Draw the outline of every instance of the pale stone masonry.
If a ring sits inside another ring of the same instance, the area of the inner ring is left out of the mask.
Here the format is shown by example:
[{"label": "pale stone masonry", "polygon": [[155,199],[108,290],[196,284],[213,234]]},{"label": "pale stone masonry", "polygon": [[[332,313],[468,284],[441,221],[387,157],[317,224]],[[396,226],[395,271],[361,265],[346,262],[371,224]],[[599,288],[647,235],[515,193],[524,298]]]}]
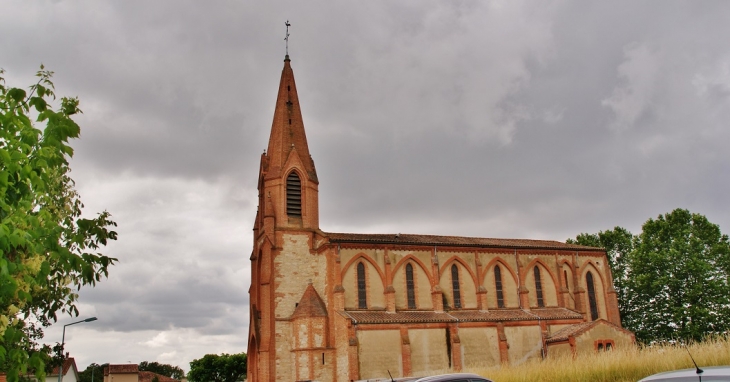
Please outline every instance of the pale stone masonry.
[{"label": "pale stone masonry", "polygon": [[251,255],[250,320],[248,347],[248,381],[350,381],[372,378],[414,376],[448,369],[458,371],[468,367],[524,362],[528,359],[630,346],[634,341],[633,334],[621,328],[616,296],[605,250],[553,241],[400,234],[371,234],[327,233],[319,229],[318,198],[319,181],[307,142],[289,56],[285,58],[267,152],[262,155],[258,183],[259,207],[254,226],[254,247]]}]

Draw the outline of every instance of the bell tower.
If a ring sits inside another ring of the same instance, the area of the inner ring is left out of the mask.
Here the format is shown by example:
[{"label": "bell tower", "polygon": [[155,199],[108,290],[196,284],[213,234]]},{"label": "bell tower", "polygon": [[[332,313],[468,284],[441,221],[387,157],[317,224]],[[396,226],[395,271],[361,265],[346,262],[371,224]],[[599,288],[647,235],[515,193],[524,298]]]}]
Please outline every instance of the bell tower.
[{"label": "bell tower", "polygon": [[[311,301],[323,301],[310,296],[323,295],[326,286],[324,270],[327,266],[325,256],[314,250],[314,243],[323,240],[319,228],[318,193],[318,178],[308,147],[298,96],[290,59],[287,53],[284,62],[267,150],[261,156],[258,183],[259,204],[253,230],[254,242],[251,258],[250,317],[248,352],[248,381],[258,381],[308,379],[300,373],[305,369],[315,373],[318,369],[309,366],[312,352],[322,353],[322,359],[330,355],[329,338],[323,333],[325,342],[309,344],[305,336],[297,336],[303,344],[293,344],[291,323],[310,324],[328,320],[327,316],[310,316],[304,313],[325,310],[324,306],[314,310],[296,310],[306,290]],[[292,360],[292,354],[296,354],[296,362]]]}]

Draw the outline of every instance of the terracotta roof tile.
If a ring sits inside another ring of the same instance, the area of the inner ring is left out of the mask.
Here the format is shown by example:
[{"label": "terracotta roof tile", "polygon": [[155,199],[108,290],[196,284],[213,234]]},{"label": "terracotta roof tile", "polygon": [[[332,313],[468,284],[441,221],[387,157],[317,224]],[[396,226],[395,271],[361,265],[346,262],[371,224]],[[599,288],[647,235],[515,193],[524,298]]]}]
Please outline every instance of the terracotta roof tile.
[{"label": "terracotta roof tile", "polygon": [[323,301],[314,288],[311,283],[310,283],[305,290],[300,301],[294,311],[292,318],[309,317],[327,317],[327,310]]},{"label": "terracotta roof tile", "polygon": [[572,336],[579,334],[595,326],[598,321],[591,321],[589,322],[585,322],[568,326],[559,330],[548,337],[546,341],[548,343],[564,341],[568,340]]},{"label": "terracotta roof tile", "polygon": [[564,308],[546,308],[544,309],[534,309],[528,312],[518,309],[496,309],[487,311],[469,310],[457,310],[440,313],[432,311],[400,311],[393,313],[382,311],[350,311],[338,312],[343,316],[351,319],[359,324],[410,323],[459,322],[481,322],[518,321],[528,321],[542,319],[582,319],[583,315]]},{"label": "terracotta roof tile", "polygon": [[137,364],[118,364],[114,365],[109,365],[105,370],[105,375],[112,374],[135,373],[139,372]]},{"label": "terracotta roof tile", "polygon": [[394,313],[390,313],[383,311],[346,311],[339,313],[342,315],[353,320],[357,323],[364,324],[373,323],[371,324],[382,323],[422,323],[445,322],[454,322],[454,318],[446,313],[437,313],[433,311],[403,311]]},{"label": "terracotta roof tile", "polygon": [[[63,375],[66,375],[73,364],[75,367],[75,360],[73,357],[69,357],[64,360],[63,367]],[[53,375],[58,376],[59,371],[59,367],[57,366],[53,368],[53,370],[47,375],[49,376]]]},{"label": "terracotta roof tile", "polygon": [[159,382],[180,382],[180,381],[169,377],[152,372],[148,371],[140,371],[138,375],[138,382],[151,382],[156,376]]},{"label": "terracotta roof tile", "polygon": [[578,250],[585,251],[603,251],[603,248],[598,248],[547,240],[511,239],[486,238],[472,237],[426,235],[404,234],[365,234],[343,233],[323,233],[329,237],[330,242],[337,243],[360,243],[383,244],[420,245],[453,246],[481,247],[490,248],[511,248],[544,249]]},{"label": "terracotta roof tile", "polygon": [[585,322],[568,326],[552,334],[547,338],[546,342],[549,343],[564,341],[568,340],[571,337],[575,337],[580,335],[600,324],[608,326],[631,335],[631,332],[616,325],[603,319],[599,319],[594,321]]}]

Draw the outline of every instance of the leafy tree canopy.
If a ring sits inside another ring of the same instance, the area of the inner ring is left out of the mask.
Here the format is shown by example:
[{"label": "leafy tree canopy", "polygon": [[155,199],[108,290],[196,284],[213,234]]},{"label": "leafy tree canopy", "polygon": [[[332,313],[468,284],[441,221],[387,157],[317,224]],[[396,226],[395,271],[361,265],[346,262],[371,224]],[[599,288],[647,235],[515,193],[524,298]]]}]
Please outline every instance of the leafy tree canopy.
[{"label": "leafy tree canopy", "polygon": [[108,366],[108,363],[102,364],[100,365],[95,363],[91,363],[84,371],[79,372],[79,382],[103,382],[104,377],[103,374],[104,368]]},{"label": "leafy tree canopy", "polygon": [[148,371],[152,372],[179,380],[186,376],[184,371],[179,367],[167,364],[161,364],[157,362],[150,362],[144,361],[139,364],[139,371]]},{"label": "leafy tree canopy", "polygon": [[98,253],[100,247],[117,238],[117,234],[109,228],[116,225],[105,211],[90,219],[81,217],[82,204],[69,175],[70,170],[68,160],[74,153],[68,141],[79,136],[80,129],[71,116],[80,112],[78,98],[61,98],[60,107],[55,111],[50,104],[55,101],[54,86],[50,79],[53,73],[41,67],[37,83],[29,87],[29,91],[5,86],[4,71],[0,69],[0,367],[10,382],[16,382],[19,376],[32,370],[40,380],[45,375],[45,365],[49,360],[50,349],[39,346],[37,342],[43,336],[43,328],[56,321],[58,312],[79,316],[76,304],[79,289],[84,285],[93,285],[107,274],[108,268],[117,260]]},{"label": "leafy tree canopy", "polygon": [[232,354],[224,354],[219,355],[211,354],[206,354],[203,358],[194,360],[190,364],[190,370],[188,374],[188,378],[190,382],[232,382],[241,381],[246,378],[247,370],[247,357],[246,353]]},{"label": "leafy tree canopy", "polygon": [[628,309],[628,295],[630,294],[627,283],[627,265],[634,247],[634,235],[624,228],[616,226],[611,230],[601,231],[595,234],[591,234],[583,233],[578,235],[575,240],[569,239],[565,242],[569,243],[604,248],[607,253],[608,261],[613,277],[614,287],[616,291],[619,304],[619,311],[622,318],[626,316]]},{"label": "leafy tree canopy", "polygon": [[626,230],[619,227],[596,234],[579,234],[572,242],[587,245],[601,246],[607,249],[617,290],[623,323],[626,328],[635,332],[638,340],[645,342],[672,340],[700,340],[709,335],[727,333],[730,329],[730,242],[727,235],[722,234],[719,226],[709,222],[705,216],[682,209],[677,209],[644,223],[641,234],[633,236]]}]

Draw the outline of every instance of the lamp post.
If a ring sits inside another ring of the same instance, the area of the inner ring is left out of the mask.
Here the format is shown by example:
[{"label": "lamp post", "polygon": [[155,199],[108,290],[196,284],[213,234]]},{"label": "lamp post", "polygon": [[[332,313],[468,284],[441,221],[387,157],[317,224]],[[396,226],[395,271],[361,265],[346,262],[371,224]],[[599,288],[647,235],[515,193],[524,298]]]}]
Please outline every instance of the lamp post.
[{"label": "lamp post", "polygon": [[65,357],[63,353],[64,349],[65,339],[65,330],[67,326],[69,326],[81,323],[87,322],[91,322],[97,320],[97,318],[95,317],[91,317],[86,319],[67,324],[63,326],[63,330],[61,348],[62,363],[59,367],[59,371],[58,382],[62,382],[63,371],[63,367],[65,362]]}]

